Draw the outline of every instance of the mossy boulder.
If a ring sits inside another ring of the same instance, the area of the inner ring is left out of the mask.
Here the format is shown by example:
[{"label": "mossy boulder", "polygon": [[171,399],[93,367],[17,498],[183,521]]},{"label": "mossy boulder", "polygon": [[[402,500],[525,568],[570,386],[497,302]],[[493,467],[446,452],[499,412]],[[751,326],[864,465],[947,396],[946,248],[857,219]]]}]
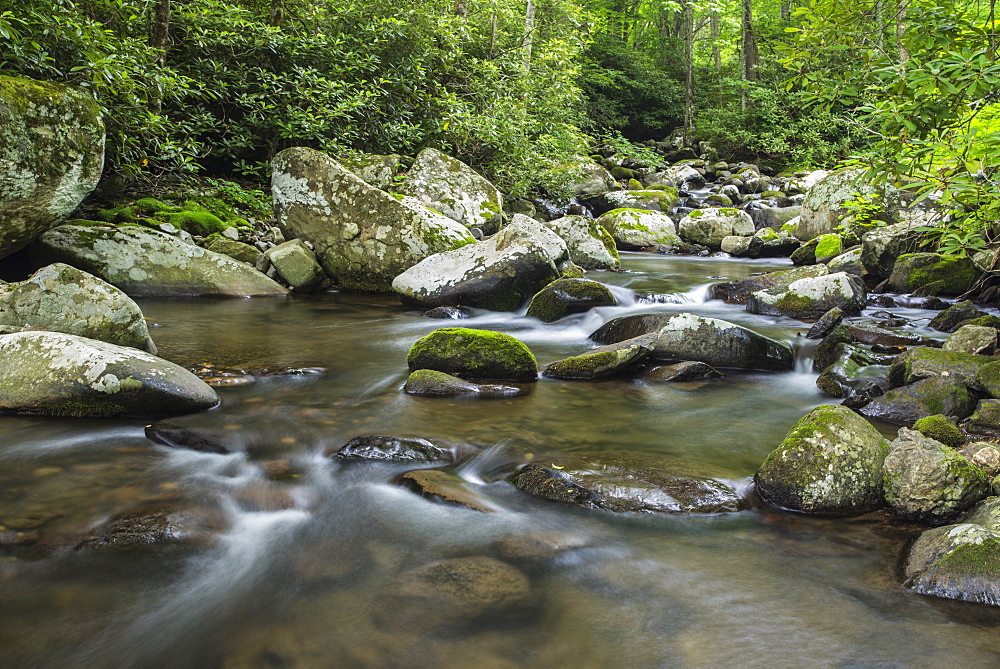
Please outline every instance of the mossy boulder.
[{"label": "mossy boulder", "polygon": [[852,344],[857,340],[847,327],[840,325],[833,328],[820,342],[815,349],[813,357],[813,371],[821,372],[837,361],[841,354],[840,344]]},{"label": "mossy boulder", "polygon": [[959,328],[962,324],[981,324],[970,322],[988,315],[984,312],[978,310],[970,300],[965,300],[954,304],[941,311],[931,319],[929,326],[936,330],[944,332],[953,332]]},{"label": "mossy boulder", "polygon": [[608,232],[614,241],[618,249],[633,250],[661,245],[674,246],[680,243],[673,221],[667,214],[656,211],[649,211],[631,208],[617,208],[603,214],[596,220],[596,224]]},{"label": "mossy boulder", "polygon": [[0,76],[0,181],[0,259],[19,250],[70,215],[97,184],[103,170],[105,131],[99,106],[88,93],[62,84],[40,82],[18,77]]},{"label": "mossy boulder", "polygon": [[591,380],[619,375],[628,371],[645,359],[655,350],[657,338],[655,332],[613,344],[596,348],[580,355],[570,357],[551,364],[543,371],[544,376],[562,379]]},{"label": "mossy boulder", "polygon": [[313,251],[301,240],[296,239],[282,243],[267,250],[266,254],[271,264],[282,279],[295,291],[301,293],[314,292],[322,288],[326,282],[326,276]]},{"label": "mossy boulder", "polygon": [[834,233],[817,236],[817,243],[814,249],[814,255],[817,263],[824,263],[841,254],[843,250],[843,243],[841,235]]},{"label": "mossy boulder", "polygon": [[921,238],[921,233],[915,229],[916,225],[911,222],[903,222],[874,228],[862,235],[862,249],[861,260],[866,271],[874,277],[888,277],[892,274],[896,261],[900,256],[913,253],[917,251]]},{"label": "mossy boulder", "polygon": [[905,519],[938,524],[951,520],[986,497],[989,488],[985,474],[957,451],[914,430],[901,428],[885,461],[885,498],[896,514]]},{"label": "mossy boulder", "polygon": [[822,265],[811,265],[785,270],[754,275],[743,279],[713,285],[711,289],[711,296],[715,299],[719,299],[731,304],[744,304],[754,292],[765,290],[784,290],[792,283],[801,279],[818,277],[828,274],[828,269]]},{"label": "mossy boulder", "polygon": [[272,160],[272,189],[276,220],[287,239],[295,238],[310,242],[323,268],[344,289],[360,291],[389,292],[393,278],[430,255],[459,248],[475,241],[467,228],[453,219],[433,211],[413,197],[397,198],[368,184],[324,154],[311,149],[299,147],[284,150]]},{"label": "mossy boulder", "polygon": [[258,271],[230,257],[181,241],[163,233],[139,227],[84,226],[64,225],[52,229],[41,236],[29,249],[33,259],[40,264],[63,262],[95,275],[133,297],[163,297],[189,295],[246,296],[285,296],[287,290]]},{"label": "mossy boulder", "polygon": [[897,258],[888,281],[891,289],[900,292],[910,292],[941,281],[940,288],[933,292],[938,295],[959,295],[968,291],[980,274],[970,258],[951,256],[933,253],[911,253],[901,255]]},{"label": "mossy boulder", "polygon": [[485,330],[455,327],[439,329],[416,341],[408,353],[407,360],[410,371],[421,369],[436,370],[467,379],[490,379],[520,381],[536,381],[538,372],[535,357],[523,343],[507,334]]},{"label": "mossy boulder", "polygon": [[405,180],[399,187],[399,192],[413,197],[432,210],[437,211],[469,228],[478,227],[486,234],[494,234],[501,226],[503,206],[503,196],[497,188],[474,170],[459,160],[434,149],[425,147],[417,156]]},{"label": "mossy boulder", "polygon": [[572,266],[567,247],[561,238],[539,222],[521,215],[515,215],[511,223],[491,238],[462,248],[430,256],[399,275],[392,281],[392,287],[404,303],[429,308],[440,306],[472,306],[498,311],[513,311]]},{"label": "mossy boulder", "polygon": [[[864,376],[863,371],[865,367],[877,363],[876,356],[865,350],[846,343],[840,343],[835,350],[836,360],[823,370],[816,380],[816,385],[824,394],[836,397],[848,397],[858,394],[866,394],[874,380]],[[882,394],[880,388],[877,394]]]},{"label": "mossy boulder", "polygon": [[668,213],[678,201],[678,195],[676,189],[664,190],[623,190],[604,193],[597,204],[598,210],[607,211],[618,209],[630,209]]},{"label": "mossy boulder", "polygon": [[976,407],[976,398],[963,383],[952,379],[935,376],[888,391],[885,395],[874,399],[860,410],[862,415],[898,425],[913,425],[916,420],[928,415],[943,414],[951,418],[961,419],[970,415]]},{"label": "mossy boulder", "polygon": [[792,351],[788,345],[771,339],[742,326],[718,319],[703,317],[687,313],[654,313],[632,315],[613,319],[590,335],[591,339],[602,344],[612,344],[645,334],[657,333],[657,342],[652,357],[661,359],[703,362],[714,367],[772,371],[789,370],[794,366]]},{"label": "mossy boulder", "polygon": [[376,188],[389,192],[394,186],[394,179],[401,168],[403,158],[397,154],[356,154],[346,156],[341,159],[341,164],[365,182]]},{"label": "mossy boulder", "polygon": [[620,187],[614,177],[603,167],[584,157],[579,157],[578,159],[561,165],[554,169],[552,173],[553,178],[561,184],[561,190],[569,196],[584,198],[591,198],[610,191],[620,190]]},{"label": "mossy boulder", "polygon": [[747,213],[733,208],[695,210],[683,218],[678,225],[678,231],[682,239],[689,243],[705,245],[714,250],[719,250],[723,239],[728,236],[752,236],[755,231],[754,223]]},{"label": "mossy boulder", "polygon": [[889,376],[891,383],[898,386],[933,377],[939,377],[961,385],[978,387],[977,381],[980,372],[985,366],[998,360],[995,356],[976,355],[962,352],[947,351],[930,347],[915,347],[896,357],[891,366]]},{"label": "mossy boulder", "polygon": [[459,396],[490,397],[507,397],[524,394],[524,390],[520,387],[498,384],[474,383],[447,373],[434,370],[418,369],[410,374],[404,386],[404,391],[408,394],[426,396]]},{"label": "mossy boulder", "polygon": [[136,200],[130,204],[122,204],[116,207],[98,210],[95,215],[99,220],[119,225],[140,224],[157,229],[163,224],[168,224],[177,230],[182,230],[196,236],[205,237],[219,234],[225,230],[240,224],[247,225],[246,221],[238,217],[233,209],[217,198],[206,197],[185,201],[182,206],[169,205],[156,198],[146,197]]},{"label": "mossy boulder", "polygon": [[255,247],[248,244],[231,239],[220,234],[216,233],[206,238],[200,245],[210,251],[228,256],[234,259],[252,266],[256,265],[257,260],[261,254],[261,251]]},{"label": "mossy boulder", "polygon": [[935,440],[949,447],[958,449],[966,443],[966,438],[952,420],[941,414],[926,416],[914,422],[913,428],[927,438]]},{"label": "mossy boulder", "polygon": [[198,412],[215,407],[220,400],[213,390],[190,372],[176,365],[139,350],[68,334],[49,332],[20,332],[0,337],[0,412],[58,416],[93,417],[134,416],[167,416]]},{"label": "mossy boulder", "polygon": [[789,206],[787,207],[760,207],[748,212],[753,220],[756,226],[770,229],[774,231],[781,230],[784,225],[790,221],[800,216],[801,210],[801,206]]},{"label": "mossy boulder", "polygon": [[991,398],[1000,398],[1000,360],[995,359],[978,367],[975,377],[974,386],[977,390],[982,392]]},{"label": "mossy boulder", "polygon": [[615,241],[609,232],[595,221],[584,216],[572,215],[542,223],[566,243],[571,261],[584,269],[620,269],[621,264]]},{"label": "mossy boulder", "polygon": [[966,427],[970,433],[977,434],[1000,435],[1000,399],[984,399],[979,401],[975,411],[972,414]]},{"label": "mossy boulder", "polygon": [[802,204],[802,208],[795,235],[801,241],[808,241],[821,235],[833,233],[843,217],[852,212],[846,203],[857,199],[859,194],[876,200],[883,204],[883,208],[891,208],[898,201],[898,194],[893,191],[887,195],[880,189],[863,181],[861,170],[845,169],[829,173],[816,181],[808,190]]},{"label": "mossy boulder", "polygon": [[0,326],[49,330],[145,350],[155,354],[156,350],[141,311],[137,304],[120,290],[100,279],[68,265],[56,262],[37,271],[27,280],[0,286]]},{"label": "mossy boulder", "polygon": [[1000,602],[1000,532],[995,528],[991,529],[975,523],[965,522],[931,529],[923,532],[910,549],[904,567],[904,585],[920,594],[956,600],[998,606]]},{"label": "mossy boulder", "polygon": [[883,507],[883,463],[888,452],[888,444],[878,431],[865,420],[845,406],[819,406],[798,421],[781,444],[767,457],[755,476],[757,492],[769,505],[801,512],[832,515],[858,515]]},{"label": "mossy boulder", "polygon": [[570,314],[586,312],[595,307],[617,305],[617,301],[608,286],[596,281],[573,278],[562,278],[551,283],[534,295],[527,309],[527,316],[546,322],[553,322]]},{"label": "mossy boulder", "polygon": [[839,308],[846,314],[852,315],[860,313],[866,306],[867,293],[863,281],[854,275],[841,272],[816,277],[799,279],[791,283],[785,289],[779,288],[754,292],[746,302],[747,312],[772,315],[782,315],[799,319],[817,319],[832,308]]}]

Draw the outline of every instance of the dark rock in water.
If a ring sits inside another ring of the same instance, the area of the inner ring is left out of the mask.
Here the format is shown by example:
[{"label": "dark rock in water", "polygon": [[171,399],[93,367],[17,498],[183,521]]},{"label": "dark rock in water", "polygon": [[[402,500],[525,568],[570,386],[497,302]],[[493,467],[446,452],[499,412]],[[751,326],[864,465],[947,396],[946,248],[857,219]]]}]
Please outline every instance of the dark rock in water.
[{"label": "dark rock in water", "polygon": [[433,370],[415,370],[410,374],[404,387],[404,392],[415,395],[434,396],[469,396],[487,398],[498,398],[515,396],[527,393],[525,389],[510,385],[474,383],[446,373]]},{"label": "dark rock in water", "polygon": [[841,324],[845,315],[843,310],[839,307],[834,307],[828,311],[813,325],[805,336],[810,339],[822,339],[832,332],[834,328]]},{"label": "dark rock in water", "polygon": [[778,288],[785,289],[793,282],[803,278],[812,278],[825,275],[829,272],[825,265],[812,265],[805,267],[800,267],[757,275],[734,281],[716,284],[711,287],[711,294],[714,299],[719,299],[731,304],[741,304],[747,301],[754,292]]},{"label": "dark rock in water", "polygon": [[934,253],[912,253],[899,256],[893,265],[892,272],[888,280],[892,290],[899,292],[906,292],[922,290],[924,295],[959,295],[966,292],[981,274],[969,257],[946,256]]},{"label": "dark rock in water", "polygon": [[[817,387],[826,394],[836,397],[846,397],[856,394],[859,387],[872,381],[861,377],[860,373],[862,368],[866,366],[877,364],[877,358],[868,352],[857,347],[841,343],[836,347],[837,359],[818,376],[816,383]],[[883,381],[884,386],[888,389],[888,381]],[[883,388],[876,396],[884,394]]]},{"label": "dark rock in water", "polygon": [[878,307],[891,308],[898,306],[895,300],[890,295],[870,295],[868,298],[869,305]]},{"label": "dark rock in water", "polygon": [[145,437],[157,443],[176,448],[184,448],[202,452],[224,454],[234,452],[228,446],[195,429],[189,428],[167,421],[159,421],[145,427]]},{"label": "dark rock in water", "polygon": [[500,622],[522,616],[529,606],[531,590],[529,579],[519,570],[491,557],[477,556],[451,559],[434,562],[403,573],[388,587],[383,605],[378,607],[376,615],[383,627],[396,630],[401,629],[453,634],[474,627],[479,623],[487,623],[494,626]]},{"label": "dark rock in water", "polygon": [[721,372],[704,363],[695,361],[686,361],[673,364],[658,366],[644,372],[641,376],[642,380],[677,382],[699,381],[720,378],[724,376]]},{"label": "dark rock in water", "polygon": [[931,296],[921,302],[920,307],[923,309],[940,311],[950,307],[949,303],[935,296]]},{"label": "dark rock in water", "polygon": [[547,323],[556,321],[568,315],[585,312],[596,307],[617,305],[617,301],[608,287],[599,282],[585,279],[563,278],[552,282],[534,295],[528,307],[526,315]]},{"label": "dark rock in water", "polygon": [[797,422],[783,442],[766,459],[754,477],[758,493],[769,505],[802,512],[832,515],[859,515],[883,507],[883,462],[889,449],[886,441],[875,428],[847,407],[826,405],[816,408]]},{"label": "dark rock in water", "polygon": [[178,544],[208,538],[211,532],[223,529],[221,519],[214,517],[211,513],[176,509],[158,509],[130,512],[116,517],[100,528],[90,537],[82,541],[76,546],[76,550],[112,549],[117,550],[133,550],[153,545]]},{"label": "dark rock in water", "polygon": [[533,381],[537,379],[537,365],[534,355],[522,342],[504,333],[466,328],[441,328],[416,341],[408,353],[407,359],[409,370],[432,369],[465,378],[473,378],[524,381]]},{"label": "dark rock in water", "polygon": [[398,478],[397,483],[418,493],[423,497],[463,507],[482,512],[494,512],[501,509],[484,498],[470,490],[465,481],[458,477],[440,470],[418,470],[405,473]]},{"label": "dark rock in water", "polygon": [[469,317],[468,313],[460,307],[446,306],[439,306],[428,310],[423,313],[423,317],[439,319],[465,319]]},{"label": "dark rock in water", "polygon": [[[895,387],[934,377],[940,377],[961,385],[979,387],[983,381],[977,381],[980,373],[987,364],[1000,361],[997,357],[972,354],[925,347],[917,347],[897,356],[890,368],[889,379]],[[991,378],[993,369],[1000,371],[999,367],[986,369],[982,380],[987,382]]]},{"label": "dark rock in water", "polygon": [[979,311],[969,299],[955,304],[942,311],[930,321],[929,326],[936,330],[944,332],[954,332],[965,321],[988,315],[984,312]]},{"label": "dark rock in water", "polygon": [[377,460],[399,462],[450,462],[453,455],[425,439],[420,438],[380,435],[368,435],[353,438],[336,452],[336,457],[343,459]]},{"label": "dark rock in water", "polygon": [[964,385],[951,379],[939,377],[931,377],[891,390],[881,397],[875,399],[860,410],[861,415],[900,425],[911,425],[920,418],[938,413],[960,419],[969,416],[975,408],[976,400]]},{"label": "dark rock in water", "polygon": [[583,354],[564,359],[551,364],[544,370],[543,375],[551,378],[593,380],[622,374],[649,356],[656,347],[657,337],[655,332],[591,350]]},{"label": "dark rock in water", "polygon": [[897,332],[871,326],[861,326],[849,324],[845,326],[852,335],[856,341],[864,344],[875,345],[901,345],[906,346],[918,344],[923,340],[919,335]]},{"label": "dark rock in water", "polygon": [[819,243],[819,238],[817,237],[805,243],[791,254],[790,258],[795,266],[800,266],[812,265],[817,264],[816,249]]},{"label": "dark rock in water", "polygon": [[852,343],[856,340],[846,326],[837,326],[818,344],[814,352],[813,363],[813,371],[817,372],[821,372],[836,362],[839,356],[838,346],[842,344],[848,344]]},{"label": "dark rock in water", "polygon": [[575,454],[562,455],[546,460],[546,464],[528,464],[506,479],[523,491],[542,498],[592,508],[619,512],[696,513],[738,512],[746,504],[732,488],[718,480],[685,472],[685,466],[653,457],[618,454]]},{"label": "dark rock in water", "polygon": [[905,585],[917,593],[950,599],[1000,606],[1000,532],[971,522],[934,528],[924,532],[913,545],[908,555],[904,570]]},{"label": "dark rock in water", "polygon": [[884,463],[886,477],[885,499],[899,516],[906,519],[937,524],[947,522],[985,498],[989,488],[985,474],[955,450],[914,430],[900,428],[898,438],[892,442],[890,452]]}]

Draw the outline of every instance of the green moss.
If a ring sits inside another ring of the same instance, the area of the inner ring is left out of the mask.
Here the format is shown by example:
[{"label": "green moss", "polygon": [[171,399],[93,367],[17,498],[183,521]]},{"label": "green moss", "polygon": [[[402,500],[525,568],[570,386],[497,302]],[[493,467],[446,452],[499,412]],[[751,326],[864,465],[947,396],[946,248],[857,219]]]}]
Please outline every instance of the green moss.
[{"label": "green moss", "polygon": [[722,208],[718,210],[721,215],[729,217],[733,217],[739,215],[739,210],[734,208]]},{"label": "green moss", "polygon": [[913,428],[925,436],[953,448],[958,448],[966,443],[966,439],[959,428],[945,416],[941,414],[927,416],[916,421]]},{"label": "green moss", "polygon": [[627,189],[630,190],[642,190],[643,188],[641,182],[634,178],[628,180]]},{"label": "green moss", "polygon": [[91,403],[73,402],[64,402],[37,406],[34,412],[43,415],[65,417],[112,417],[122,415],[125,411],[125,407],[119,404],[111,402],[95,402]]},{"label": "green moss", "polygon": [[978,326],[989,327],[1000,330],[1000,317],[989,314],[976,318],[961,322],[958,327],[966,325],[974,325]]},{"label": "green moss", "polygon": [[580,278],[563,278],[550,283],[533,297],[525,315],[546,322],[553,322],[569,314],[585,311],[595,306],[609,306],[617,303],[609,288],[601,283]]},{"label": "green moss", "polygon": [[970,543],[962,544],[946,554],[937,564],[948,569],[974,576],[990,579],[1000,579],[1000,538],[989,538],[980,543]]},{"label": "green moss", "polygon": [[534,356],[525,344],[507,334],[492,331],[456,327],[438,329],[414,343],[406,357],[410,369],[433,369],[465,378],[487,378],[533,381],[537,376],[537,364]]},{"label": "green moss", "polygon": [[149,197],[136,200],[133,206],[133,211],[138,215],[147,217],[159,213],[169,211],[176,211],[176,209],[155,198]]},{"label": "green moss", "polygon": [[567,267],[562,270],[560,274],[560,278],[569,279],[584,279],[584,273],[583,269],[574,263],[570,263]]},{"label": "green moss", "polygon": [[803,314],[814,310],[814,300],[806,296],[799,295],[791,292],[787,292],[774,304],[782,313],[790,315],[795,314]]},{"label": "green moss", "polygon": [[899,256],[893,270],[897,277],[892,283],[903,283],[898,287],[912,291],[939,282],[943,282],[944,289],[941,294],[960,294],[966,291],[979,276],[979,272],[970,259],[930,253],[913,253]]},{"label": "green moss", "polygon": [[633,170],[619,166],[615,166],[610,169],[611,174],[616,180],[623,181],[634,179],[637,175]]},{"label": "green moss", "polygon": [[689,218],[693,219],[697,219],[701,218],[704,214],[704,210],[700,209],[696,209],[688,213]]},{"label": "green moss", "polygon": [[786,197],[786,194],[780,191],[774,190],[767,190],[762,193],[762,197],[766,198],[771,197],[778,198],[782,198]]},{"label": "green moss", "polygon": [[179,211],[181,212],[160,214],[160,218],[178,228],[199,236],[207,236],[233,226],[227,224],[213,214],[206,211]]},{"label": "green moss", "polygon": [[716,204],[724,206],[732,206],[732,200],[728,196],[721,194],[711,194],[706,198],[706,202],[713,204]]},{"label": "green moss", "polygon": [[762,228],[755,236],[759,237],[761,240],[766,242],[773,241],[780,239],[780,235],[770,228]]},{"label": "green moss", "polygon": [[837,234],[826,234],[818,237],[814,252],[814,258],[819,259],[840,255],[843,251],[842,238]]}]

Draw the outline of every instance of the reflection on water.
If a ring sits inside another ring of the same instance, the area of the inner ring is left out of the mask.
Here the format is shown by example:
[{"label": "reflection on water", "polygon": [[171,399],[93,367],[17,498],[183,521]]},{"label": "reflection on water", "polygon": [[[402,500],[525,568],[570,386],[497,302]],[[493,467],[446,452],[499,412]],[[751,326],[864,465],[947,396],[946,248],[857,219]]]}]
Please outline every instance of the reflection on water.
[{"label": "reflection on water", "polygon": [[[323,367],[324,376],[271,376],[254,385],[221,389],[224,403],[218,411],[176,419],[225,445],[231,454],[198,453],[155,445],[145,439],[141,422],[4,418],[0,426],[0,664],[7,666],[443,667],[496,666],[940,666],[996,666],[1000,661],[995,615],[981,608],[937,602],[907,593],[898,584],[895,567],[910,533],[872,518],[845,520],[807,518],[760,509],[713,517],[619,515],[568,508],[525,496],[501,480],[517,463],[568,450],[659,454],[709,468],[727,479],[744,482],[803,412],[825,401],[815,388],[803,323],[758,315],[706,298],[709,284],[779,267],[788,261],[734,261],[627,254],[625,272],[588,275],[614,286],[621,305],[546,324],[518,315],[477,312],[461,325],[502,330],[525,340],[543,365],[593,346],[586,335],[611,318],[641,311],[689,311],[734,321],[796,345],[800,364],[789,374],[731,373],[721,381],[677,384],[620,380],[585,383],[540,379],[526,396],[476,401],[403,395],[406,351],[416,338],[455,321],[433,321],[387,297],[330,295],[282,300],[143,300],[161,355],[184,365],[240,368]],[[422,611],[399,606],[407,573],[428,563],[472,556],[496,557],[526,573],[531,589],[512,615],[430,628]],[[499,513],[484,514],[426,499],[392,483],[413,465],[338,462],[327,455],[358,434],[412,435],[482,451],[448,469]],[[117,550],[73,549],[122,517],[166,510],[176,541]],[[895,309],[907,319],[927,318],[919,309]]]}]

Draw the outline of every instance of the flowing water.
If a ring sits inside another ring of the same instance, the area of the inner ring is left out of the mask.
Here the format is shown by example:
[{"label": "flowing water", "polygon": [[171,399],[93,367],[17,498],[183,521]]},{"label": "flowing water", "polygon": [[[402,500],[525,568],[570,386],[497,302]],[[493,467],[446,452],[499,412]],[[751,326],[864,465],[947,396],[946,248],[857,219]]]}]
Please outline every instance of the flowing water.
[{"label": "flowing water", "polygon": [[[501,480],[519,463],[566,451],[652,453],[703,466],[744,488],[759,464],[803,413],[826,400],[816,389],[801,322],[747,314],[741,307],[706,299],[710,283],[783,267],[788,260],[741,261],[626,254],[626,272],[593,272],[589,276],[612,285],[622,304],[546,325],[519,315],[480,312],[460,325],[501,330],[526,341],[542,365],[589,348],[588,334],[612,317],[644,311],[685,311],[732,320],[793,344],[799,361],[795,372],[733,374],[714,382],[674,383],[613,380],[590,383],[540,379],[525,396],[477,400],[416,397],[402,393],[409,345],[435,328],[457,324],[429,319],[387,297],[331,294],[282,300],[142,300],[162,356],[189,367],[300,368],[316,373],[267,377],[252,385],[220,388],[221,408],[173,422],[208,432],[235,452],[210,454],[156,445],[145,438],[142,421],[3,417],[0,428],[0,667],[381,667],[1000,666],[997,614],[985,608],[919,597],[901,588],[896,569],[912,532],[877,519],[820,519],[756,508],[741,513],[702,516],[617,514],[577,509],[529,497]],[[529,570],[532,604],[517,616],[443,631],[422,625],[423,611],[395,610],[399,574],[433,561],[464,556],[502,556],[506,541],[545,536],[564,550]],[[422,436],[474,454],[449,469],[497,512],[483,513],[422,498],[392,482],[412,465],[340,462],[327,455],[363,433]],[[171,508],[189,533],[172,541],[128,549],[73,549],[111,518],[138,510]],[[932,312],[895,308],[920,329]]]}]

